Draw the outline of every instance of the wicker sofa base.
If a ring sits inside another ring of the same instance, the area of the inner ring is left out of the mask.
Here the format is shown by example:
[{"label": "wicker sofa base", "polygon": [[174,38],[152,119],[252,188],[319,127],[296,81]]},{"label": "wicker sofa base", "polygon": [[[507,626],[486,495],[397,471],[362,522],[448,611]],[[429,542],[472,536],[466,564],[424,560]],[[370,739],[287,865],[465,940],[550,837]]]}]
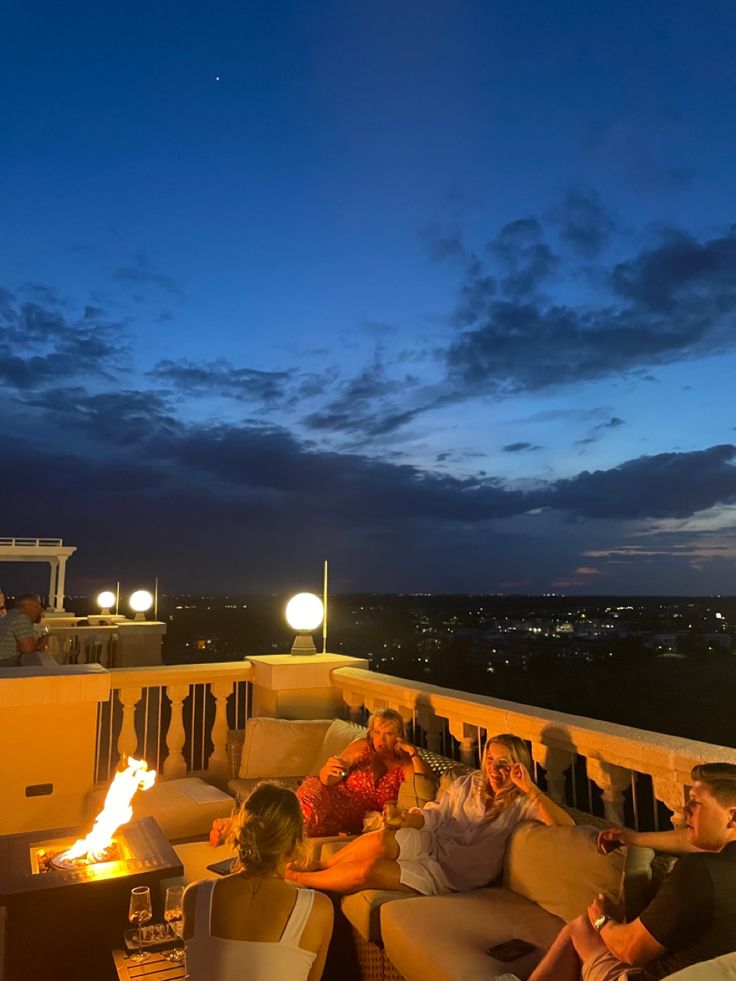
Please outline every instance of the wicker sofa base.
[{"label": "wicker sofa base", "polygon": [[365,939],[354,927],[352,932],[361,981],[405,981],[404,977],[396,969],[385,953],[384,948]]}]

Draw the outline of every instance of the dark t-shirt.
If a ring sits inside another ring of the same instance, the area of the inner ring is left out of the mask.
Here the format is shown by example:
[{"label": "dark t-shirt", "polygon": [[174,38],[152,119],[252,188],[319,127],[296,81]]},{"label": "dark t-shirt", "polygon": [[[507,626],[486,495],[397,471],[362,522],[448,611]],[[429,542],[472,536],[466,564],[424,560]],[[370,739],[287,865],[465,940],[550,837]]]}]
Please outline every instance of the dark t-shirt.
[{"label": "dark t-shirt", "polygon": [[661,979],[686,966],[716,957],[736,950],[736,842],[732,842],[720,852],[691,854],[679,859],[652,902],[642,913],[640,918],[647,931],[668,951],[661,958],[646,967],[644,979]]}]

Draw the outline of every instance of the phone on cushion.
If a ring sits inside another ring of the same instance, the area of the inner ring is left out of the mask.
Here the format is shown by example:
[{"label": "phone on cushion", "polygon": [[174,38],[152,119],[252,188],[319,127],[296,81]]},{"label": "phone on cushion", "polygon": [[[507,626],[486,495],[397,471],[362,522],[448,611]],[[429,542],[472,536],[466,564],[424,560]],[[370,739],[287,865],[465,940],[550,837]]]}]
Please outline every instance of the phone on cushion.
[{"label": "phone on cushion", "polygon": [[517,937],[512,939],[492,946],[486,950],[489,955],[502,962],[510,962],[536,950],[536,946],[528,942]]}]

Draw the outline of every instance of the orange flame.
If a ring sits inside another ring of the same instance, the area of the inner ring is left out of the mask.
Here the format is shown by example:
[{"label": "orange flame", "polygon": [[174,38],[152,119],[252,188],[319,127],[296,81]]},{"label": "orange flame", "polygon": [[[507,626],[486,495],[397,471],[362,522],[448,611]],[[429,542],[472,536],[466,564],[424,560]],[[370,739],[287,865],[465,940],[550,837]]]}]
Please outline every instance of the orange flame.
[{"label": "orange flame", "polygon": [[111,845],[114,834],[120,826],[131,820],[133,812],[131,801],[137,790],[148,790],[154,783],[157,771],[149,771],[146,762],[129,757],[126,769],[117,772],[108,791],[102,811],[97,815],[92,829],[86,837],[75,842],[59,859],[66,861],[81,859],[90,862],[98,862],[103,859],[106,849]]}]

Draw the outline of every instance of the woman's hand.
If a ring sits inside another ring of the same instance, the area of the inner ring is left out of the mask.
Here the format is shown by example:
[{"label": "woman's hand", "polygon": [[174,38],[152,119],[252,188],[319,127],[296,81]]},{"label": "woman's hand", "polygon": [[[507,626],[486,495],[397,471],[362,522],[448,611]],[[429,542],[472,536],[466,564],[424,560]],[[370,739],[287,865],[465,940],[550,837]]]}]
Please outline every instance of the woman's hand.
[{"label": "woman's hand", "polygon": [[209,842],[212,847],[217,847],[225,843],[232,827],[233,818],[216,818],[213,822],[209,835]]},{"label": "woman's hand", "polygon": [[523,764],[516,762],[510,765],[509,770],[509,776],[513,784],[526,795],[530,796],[537,790],[526,768]]},{"label": "woman's hand", "polygon": [[395,745],[395,752],[399,755],[407,756],[412,759],[416,756],[418,751],[415,746],[402,739],[398,739]]},{"label": "woman's hand", "polygon": [[609,828],[600,832],[597,839],[597,849],[602,854],[607,854],[616,849],[629,844],[633,844],[632,835],[635,833],[626,828]]},{"label": "woman's hand", "polygon": [[333,785],[346,777],[349,770],[349,766],[344,759],[338,756],[335,756],[328,759],[328,760],[320,772],[319,778],[322,783],[327,786]]}]

